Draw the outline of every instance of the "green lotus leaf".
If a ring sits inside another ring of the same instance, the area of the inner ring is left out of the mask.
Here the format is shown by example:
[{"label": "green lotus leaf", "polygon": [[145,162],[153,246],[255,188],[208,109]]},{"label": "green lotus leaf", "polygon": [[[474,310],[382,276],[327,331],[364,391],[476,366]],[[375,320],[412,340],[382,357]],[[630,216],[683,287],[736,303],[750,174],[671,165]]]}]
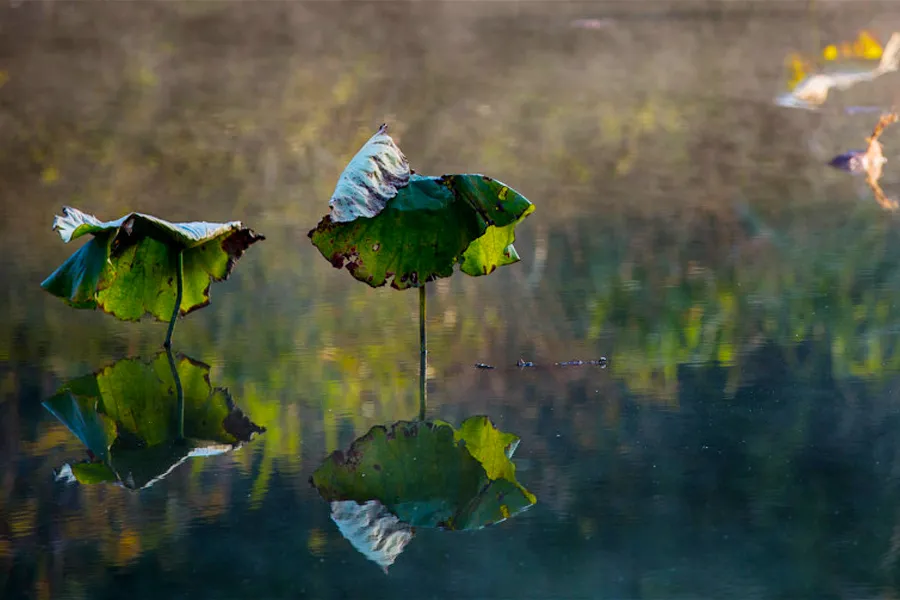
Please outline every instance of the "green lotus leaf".
[{"label": "green lotus leaf", "polygon": [[[124,485],[135,489],[147,486],[165,475],[187,458],[221,453],[237,448],[265,429],[252,423],[234,403],[227,390],[212,387],[209,378],[210,366],[181,355],[170,363],[166,351],[149,360],[123,359],[95,373],[69,381],[43,405],[86,446],[91,462],[71,466],[74,477],[81,482],[109,480],[106,468]],[[172,365],[183,390],[183,416],[180,411]]]},{"label": "green lotus leaf", "polygon": [[325,500],[330,502],[353,501],[362,505],[375,500],[402,522],[415,527],[434,527],[450,529],[477,529],[503,520],[533,505],[536,499],[515,481],[514,468],[506,453],[518,437],[497,431],[487,417],[474,417],[465,421],[458,432],[442,421],[397,422],[389,426],[377,426],[353,443],[347,452],[336,451],[314,472],[311,481]]},{"label": "green lotus leaf", "polygon": [[[394,151],[400,152],[392,143],[365,147],[367,162],[354,158],[341,177],[370,183],[369,187],[338,184],[346,205],[370,206],[373,194],[385,202],[379,211],[356,211],[351,220],[337,213],[332,198],[332,213],[321,220],[309,234],[313,244],[337,268],[345,268],[357,279],[375,288],[389,283],[396,289],[416,287],[434,279],[451,276],[455,265],[459,264],[464,273],[474,276],[490,274],[498,267],[518,262],[519,257],[513,246],[515,227],[534,210],[534,206],[521,194],[499,181],[480,174],[445,175],[438,178],[412,174],[405,185],[397,178],[388,178],[387,169],[364,168],[374,161],[387,165],[397,164]],[[378,136],[391,139],[380,129]]]},{"label": "green lotus leaf", "polygon": [[184,315],[209,304],[209,288],[212,281],[222,281],[229,276],[236,262],[249,246],[263,238],[237,221],[226,223],[171,223],[149,215],[132,213],[114,221],[104,222],[68,206],[54,219],[53,228],[66,243],[88,234],[93,236],[40,285],[75,308],[98,308],[123,320],[137,320],[148,314],[161,321],[169,321],[175,308],[180,253],[183,273],[183,293],[178,314]]}]

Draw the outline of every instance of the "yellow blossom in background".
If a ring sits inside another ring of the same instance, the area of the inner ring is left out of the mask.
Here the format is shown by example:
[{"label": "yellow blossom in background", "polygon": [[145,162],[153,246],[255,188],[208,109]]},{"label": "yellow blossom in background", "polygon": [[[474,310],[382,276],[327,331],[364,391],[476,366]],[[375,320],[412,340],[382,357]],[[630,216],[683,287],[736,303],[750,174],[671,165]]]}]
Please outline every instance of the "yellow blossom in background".
[{"label": "yellow blossom in background", "polygon": [[[880,60],[883,50],[881,45],[868,30],[861,30],[854,42],[842,42],[827,45],[822,51],[821,55],[823,60],[827,62],[842,59]],[[788,89],[792,90],[804,79],[815,71],[813,61],[796,52],[791,52],[785,61],[788,72]]]},{"label": "yellow blossom in background", "polygon": [[789,71],[788,89],[793,90],[812,70],[812,66],[810,62],[797,53],[791,53],[786,61]]},{"label": "yellow blossom in background", "polygon": [[839,58],[853,58],[869,60],[877,60],[881,58],[882,54],[882,47],[878,41],[866,30],[862,30],[858,35],[857,39],[851,43],[849,42],[842,42],[839,46],[834,44],[826,46],[822,53],[823,58],[827,61],[833,61]]}]

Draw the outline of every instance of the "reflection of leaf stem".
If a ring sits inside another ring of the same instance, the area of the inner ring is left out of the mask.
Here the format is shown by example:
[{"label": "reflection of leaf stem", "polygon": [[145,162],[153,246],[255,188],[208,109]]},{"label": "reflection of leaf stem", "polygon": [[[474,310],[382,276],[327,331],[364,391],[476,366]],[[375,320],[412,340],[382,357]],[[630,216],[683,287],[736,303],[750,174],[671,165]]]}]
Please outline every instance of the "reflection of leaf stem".
[{"label": "reflection of leaf stem", "polygon": [[166,353],[173,379],[175,384],[177,401],[176,411],[177,425],[177,441],[181,443],[184,439],[184,410],[185,406],[183,389],[177,367],[169,345],[166,345]]},{"label": "reflection of leaf stem", "polygon": [[426,412],[426,356],[427,358],[425,321],[426,311],[426,295],[425,282],[419,286],[419,321],[420,343],[420,388],[419,419],[424,421]]},{"label": "reflection of leaf stem", "polygon": [[179,250],[177,254],[177,278],[176,276],[177,286],[176,297],[172,316],[170,320],[164,346],[168,351],[171,347],[171,340],[176,320],[179,314],[182,301],[183,289],[183,251]]}]

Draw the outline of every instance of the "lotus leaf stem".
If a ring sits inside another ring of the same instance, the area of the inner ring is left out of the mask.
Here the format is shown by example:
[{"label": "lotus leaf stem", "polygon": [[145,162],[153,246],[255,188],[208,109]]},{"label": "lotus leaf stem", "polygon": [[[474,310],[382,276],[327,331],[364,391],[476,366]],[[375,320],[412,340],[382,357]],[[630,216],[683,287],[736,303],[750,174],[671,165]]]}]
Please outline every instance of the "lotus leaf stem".
[{"label": "lotus leaf stem", "polygon": [[183,289],[183,251],[179,250],[177,257],[177,279],[176,297],[172,316],[170,320],[164,346],[167,350],[171,348],[171,340],[176,320],[180,312],[180,308],[182,303]]},{"label": "lotus leaf stem", "polygon": [[420,394],[419,413],[419,419],[424,421],[426,410],[426,359],[427,355],[426,342],[426,329],[425,325],[426,311],[426,291],[424,283],[419,286],[419,322],[420,344],[420,373],[419,390]]}]

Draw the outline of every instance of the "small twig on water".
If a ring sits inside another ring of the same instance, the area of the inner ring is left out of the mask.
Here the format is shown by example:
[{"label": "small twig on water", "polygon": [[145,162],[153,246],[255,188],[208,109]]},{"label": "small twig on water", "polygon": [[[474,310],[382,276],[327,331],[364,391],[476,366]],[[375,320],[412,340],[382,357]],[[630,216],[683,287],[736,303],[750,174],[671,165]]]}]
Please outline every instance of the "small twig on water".
[{"label": "small twig on water", "polygon": [[887,162],[879,138],[887,127],[898,121],[898,112],[893,111],[883,114],[874,128],[871,135],[866,138],[866,150],[851,150],[834,157],[828,164],[833,167],[856,174],[865,174],[866,181],[879,205],[888,210],[896,210],[899,206],[897,201],[888,197],[878,183],[883,173],[884,164]]},{"label": "small twig on water", "polygon": [[[605,369],[609,361],[605,356],[598,359],[594,360],[574,360],[559,362],[555,362],[554,366],[564,367],[577,366],[598,366]],[[521,369],[528,368],[533,368],[537,366],[534,362],[525,360],[520,357],[515,366]],[[484,370],[494,370],[495,366],[488,364],[479,362],[474,364],[474,368]]]}]

